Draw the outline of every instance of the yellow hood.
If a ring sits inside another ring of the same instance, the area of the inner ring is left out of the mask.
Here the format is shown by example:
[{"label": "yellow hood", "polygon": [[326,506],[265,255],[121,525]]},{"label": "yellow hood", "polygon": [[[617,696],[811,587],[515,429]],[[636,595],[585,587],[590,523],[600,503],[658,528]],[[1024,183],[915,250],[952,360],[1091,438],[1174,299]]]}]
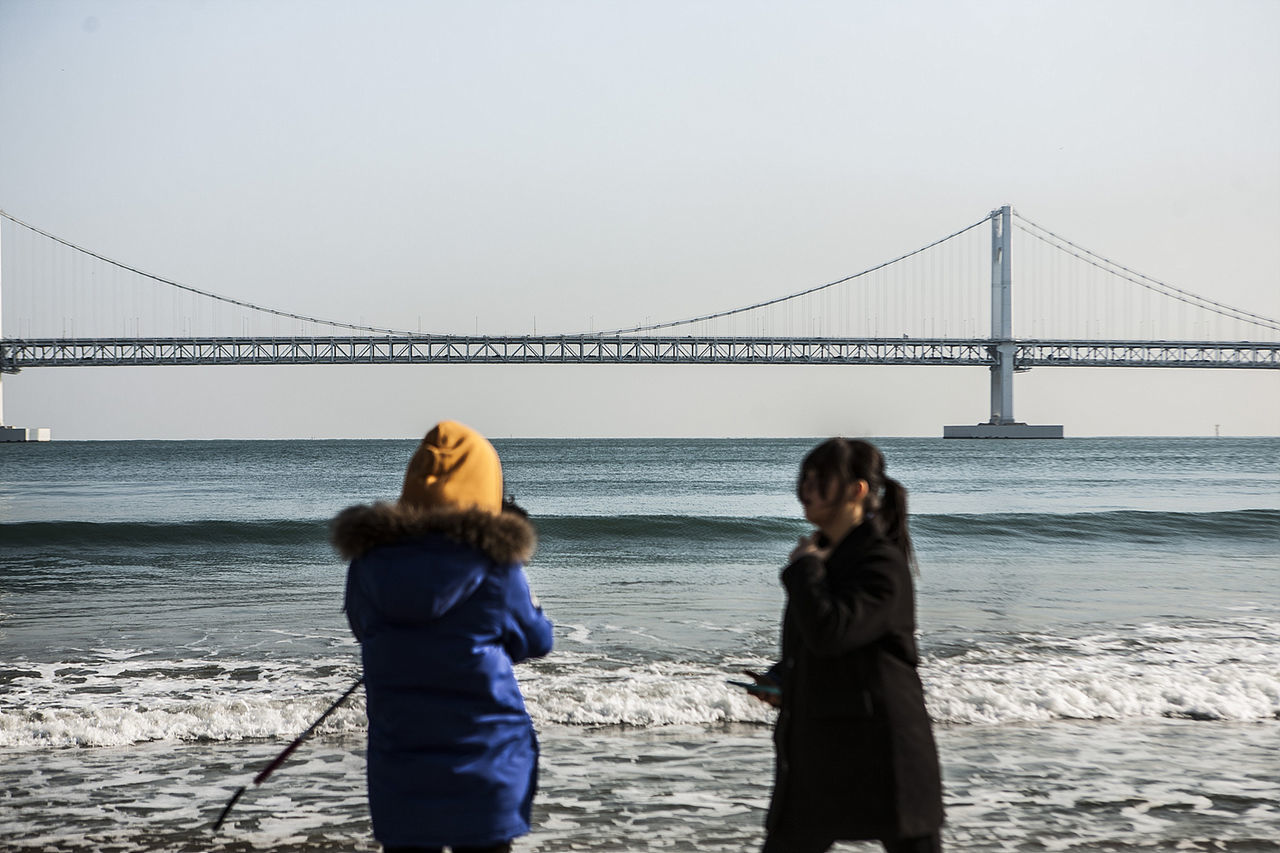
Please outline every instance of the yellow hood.
[{"label": "yellow hood", "polygon": [[463,424],[451,421],[442,421],[428,432],[414,454],[407,469],[400,498],[400,504],[426,509],[442,507],[461,509],[479,509],[496,514],[502,510],[503,484],[501,465],[497,452],[483,436]]}]

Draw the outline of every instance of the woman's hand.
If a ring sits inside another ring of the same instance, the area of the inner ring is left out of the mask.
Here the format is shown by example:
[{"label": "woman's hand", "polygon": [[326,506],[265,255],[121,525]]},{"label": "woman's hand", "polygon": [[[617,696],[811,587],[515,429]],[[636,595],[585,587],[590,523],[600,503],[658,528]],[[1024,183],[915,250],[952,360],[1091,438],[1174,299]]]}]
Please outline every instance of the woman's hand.
[{"label": "woman's hand", "polygon": [[743,669],[742,673],[752,678],[755,683],[763,687],[771,688],[769,692],[747,690],[749,695],[764,703],[776,708],[781,707],[781,694],[774,690],[779,686],[776,681],[765,674]]},{"label": "woman's hand", "polygon": [[801,537],[789,557],[791,563],[803,557],[813,555],[824,561],[830,553],[830,548],[819,547],[818,542],[819,533],[815,532],[809,536]]}]

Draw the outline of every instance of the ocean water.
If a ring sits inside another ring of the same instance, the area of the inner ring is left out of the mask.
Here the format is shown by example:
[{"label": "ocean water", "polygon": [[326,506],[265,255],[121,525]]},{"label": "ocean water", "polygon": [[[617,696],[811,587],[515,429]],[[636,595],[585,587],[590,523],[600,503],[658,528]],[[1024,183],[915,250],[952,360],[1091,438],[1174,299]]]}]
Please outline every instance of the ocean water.
[{"label": "ocean water", "polygon": [[[1083,439],[1032,443],[883,439],[890,472],[909,487],[919,561],[918,608],[923,677],[943,763],[948,821],[943,837],[949,851],[1280,851],[1280,439]],[[326,520],[347,504],[394,498],[414,441],[302,441],[296,442],[127,442],[0,445],[0,849],[21,851],[374,850],[364,796],[364,703],[358,692],[263,785],[250,787],[216,836],[210,826],[225,803],[359,676],[358,652],[340,610],[345,567],[327,545]],[[748,850],[758,847],[772,779],[771,711],[723,682],[741,669],[765,667],[776,653],[783,594],[776,576],[803,525],[793,493],[795,470],[813,440],[498,440],[510,489],[538,525],[541,545],[528,573],[556,627],[556,651],[517,670],[544,747],[534,829],[517,851]]]}]

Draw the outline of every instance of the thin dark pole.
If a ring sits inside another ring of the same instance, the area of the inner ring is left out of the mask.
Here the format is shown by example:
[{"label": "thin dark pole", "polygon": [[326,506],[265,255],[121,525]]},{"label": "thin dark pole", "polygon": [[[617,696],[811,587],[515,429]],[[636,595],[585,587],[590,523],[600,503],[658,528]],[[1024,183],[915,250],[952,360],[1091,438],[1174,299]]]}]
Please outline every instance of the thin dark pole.
[{"label": "thin dark pole", "polygon": [[[301,734],[255,776],[251,784],[257,786],[263,782],[336,710],[363,684],[363,678],[359,678],[334,702]],[[247,790],[248,784],[238,789],[221,812],[213,825],[213,831],[217,832],[227,816],[238,800]]]}]

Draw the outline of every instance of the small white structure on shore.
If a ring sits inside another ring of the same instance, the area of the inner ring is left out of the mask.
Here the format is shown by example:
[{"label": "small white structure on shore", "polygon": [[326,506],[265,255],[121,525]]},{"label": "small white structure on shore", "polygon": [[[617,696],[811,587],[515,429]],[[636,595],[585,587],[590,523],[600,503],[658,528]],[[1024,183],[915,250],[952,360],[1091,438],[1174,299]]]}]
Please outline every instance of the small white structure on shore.
[{"label": "small white structure on shore", "polygon": [[19,442],[51,441],[51,430],[47,428],[23,428],[0,425],[0,443]]},{"label": "small white structure on shore", "polygon": [[3,414],[3,394],[2,377],[0,377],[0,443],[17,442],[51,441],[51,430],[47,428],[23,428],[5,425]]}]

